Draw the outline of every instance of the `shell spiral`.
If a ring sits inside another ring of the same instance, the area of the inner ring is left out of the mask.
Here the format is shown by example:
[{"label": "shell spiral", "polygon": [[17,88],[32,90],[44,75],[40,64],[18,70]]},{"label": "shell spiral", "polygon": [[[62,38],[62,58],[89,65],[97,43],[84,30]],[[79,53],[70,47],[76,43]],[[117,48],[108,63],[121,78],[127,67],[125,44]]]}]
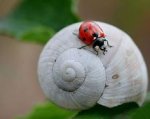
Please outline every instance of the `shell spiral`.
[{"label": "shell spiral", "polygon": [[39,82],[46,96],[53,102],[62,107],[72,109],[86,109],[91,107],[98,103],[99,104],[109,107],[113,107],[124,103],[131,102],[137,102],[140,106],[143,102],[146,94],[147,86],[147,72],[145,64],[142,56],[140,52],[129,36],[127,34],[115,27],[101,22],[97,22],[103,29],[106,34],[109,41],[114,47],[109,49],[105,56],[100,50],[99,55],[95,55],[93,50],[90,46],[84,49],[77,49],[85,44],[79,40],[77,36],[73,35],[73,32],[78,29],[81,23],[74,24],[67,27],[63,29],[54,36],[47,44],[44,48],[41,54],[38,67]]}]

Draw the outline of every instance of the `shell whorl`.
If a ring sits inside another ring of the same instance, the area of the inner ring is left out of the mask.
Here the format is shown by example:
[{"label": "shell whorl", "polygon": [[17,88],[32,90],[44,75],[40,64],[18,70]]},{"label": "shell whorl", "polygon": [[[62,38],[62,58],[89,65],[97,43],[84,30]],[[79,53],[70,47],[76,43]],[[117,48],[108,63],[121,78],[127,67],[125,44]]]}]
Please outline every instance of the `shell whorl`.
[{"label": "shell whorl", "polygon": [[[58,104],[63,107],[67,107],[73,109],[85,109],[91,107],[91,106],[96,104],[100,97],[103,91],[105,84],[106,79],[105,72],[104,68],[98,57],[95,56],[95,55],[84,50],[80,50],[76,48],[70,48],[59,55],[54,62],[51,68],[48,72],[52,74],[52,76],[48,77],[49,81],[47,81],[48,88],[46,92],[46,94],[48,90],[48,97],[54,102]],[[94,58],[94,63],[90,60]]]},{"label": "shell whorl", "polygon": [[72,56],[70,56],[70,52],[74,52],[74,54],[77,53],[73,51],[76,49],[71,49],[73,50],[69,50],[65,52],[59,56],[54,64],[53,71],[53,77],[54,81],[58,87],[65,91],[74,91],[80,87],[84,81],[86,75],[85,76],[85,72],[86,74],[85,69],[84,67],[79,61],[71,59]]},{"label": "shell whorl", "polygon": [[47,44],[44,48],[42,52],[40,57],[38,69],[39,81],[42,88],[46,96],[53,102],[62,107],[72,109],[80,109],[78,110],[86,109],[93,106],[97,103],[109,107],[113,107],[124,103],[131,102],[137,102],[140,106],[143,102],[146,94],[147,86],[147,72],[144,60],[140,52],[129,36],[125,33],[119,29],[115,27],[101,22],[97,22],[103,29],[107,36],[106,36],[113,48],[109,49],[105,56],[101,51],[99,55],[95,55],[92,47],[87,47],[84,49],[77,49],[82,46],[85,45],[77,36],[73,35],[73,32],[78,29],[81,23],[74,24],[67,27],[62,30],[55,35]]},{"label": "shell whorl", "polygon": [[[91,104],[95,105],[97,101],[101,95],[103,91],[105,84],[106,79],[105,78],[105,71],[103,66],[98,57],[97,57],[93,54],[90,53],[90,55],[87,51],[83,50],[80,50],[76,48],[72,48],[70,49],[65,51],[59,56],[54,64],[53,69],[53,79],[58,89],[59,90],[63,91],[64,100],[66,100],[66,96],[68,96],[67,100],[70,100],[72,104],[73,102],[74,104],[74,106],[70,107],[75,109],[80,107],[81,108],[86,108],[91,107]],[[59,98],[55,98],[56,103],[58,103],[57,100]],[[91,58],[92,60],[94,57],[94,62],[91,62]],[[92,96],[94,98],[89,98]],[[76,98],[79,97],[80,95],[80,98]]]},{"label": "shell whorl", "polygon": [[[91,54],[88,54],[85,50],[81,51],[75,48],[73,48],[64,52],[59,56],[54,64],[53,71],[53,77],[54,81],[58,87],[65,91],[69,91],[71,92],[77,90],[82,85],[87,77],[91,75],[89,74],[96,70],[97,66],[99,69],[101,66],[99,65],[100,63],[99,59],[97,58],[96,57],[97,61],[92,63],[90,58],[91,58],[95,57]],[[101,76],[101,72],[96,74],[92,78],[96,79],[100,77]],[[85,59],[85,56],[89,56],[87,57],[90,59]],[[85,66],[88,64],[90,66]],[[93,80],[92,79],[89,80],[91,81]],[[91,67],[90,69],[87,68]],[[92,67],[93,65],[95,67]]]}]

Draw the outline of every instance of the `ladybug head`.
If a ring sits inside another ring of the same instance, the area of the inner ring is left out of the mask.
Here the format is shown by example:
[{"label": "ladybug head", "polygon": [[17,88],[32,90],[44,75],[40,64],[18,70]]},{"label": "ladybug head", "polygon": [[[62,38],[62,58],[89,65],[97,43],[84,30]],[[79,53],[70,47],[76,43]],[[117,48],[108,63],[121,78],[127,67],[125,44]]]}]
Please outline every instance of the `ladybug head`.
[{"label": "ladybug head", "polygon": [[91,35],[95,38],[94,39],[98,38],[98,33],[96,32]]}]

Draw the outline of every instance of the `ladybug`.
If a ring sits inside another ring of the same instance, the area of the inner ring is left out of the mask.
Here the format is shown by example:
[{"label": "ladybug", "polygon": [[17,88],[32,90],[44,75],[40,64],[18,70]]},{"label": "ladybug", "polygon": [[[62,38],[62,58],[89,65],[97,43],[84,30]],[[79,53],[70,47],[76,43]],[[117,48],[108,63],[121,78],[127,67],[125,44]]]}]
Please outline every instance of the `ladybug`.
[{"label": "ladybug", "polygon": [[80,26],[79,31],[79,36],[78,34],[79,39],[83,41],[86,45],[79,48],[80,49],[81,49],[87,46],[92,45],[93,48],[97,53],[98,56],[98,49],[102,50],[104,55],[105,55],[105,52],[107,52],[106,46],[104,44],[105,40],[107,42],[107,46],[109,47],[113,47],[110,45],[109,44],[105,37],[106,37],[106,36],[102,29],[99,25],[92,21],[87,21],[83,22]]}]

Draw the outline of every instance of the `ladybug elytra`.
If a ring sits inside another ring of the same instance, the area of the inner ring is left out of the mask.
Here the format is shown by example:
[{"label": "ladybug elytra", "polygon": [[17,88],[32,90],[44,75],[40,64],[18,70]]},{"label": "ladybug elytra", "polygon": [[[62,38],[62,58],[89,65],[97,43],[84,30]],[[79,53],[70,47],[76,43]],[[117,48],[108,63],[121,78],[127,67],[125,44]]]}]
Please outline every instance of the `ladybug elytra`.
[{"label": "ladybug elytra", "polygon": [[78,34],[79,39],[83,41],[86,45],[79,48],[80,49],[81,49],[87,46],[92,45],[94,50],[97,52],[97,56],[98,55],[98,51],[97,48],[98,48],[103,51],[104,56],[106,51],[107,53],[107,50],[104,44],[105,40],[107,42],[107,46],[111,47],[105,37],[106,36],[105,34],[99,25],[92,21],[86,21],[84,22],[80,25],[79,32],[79,36]]}]

